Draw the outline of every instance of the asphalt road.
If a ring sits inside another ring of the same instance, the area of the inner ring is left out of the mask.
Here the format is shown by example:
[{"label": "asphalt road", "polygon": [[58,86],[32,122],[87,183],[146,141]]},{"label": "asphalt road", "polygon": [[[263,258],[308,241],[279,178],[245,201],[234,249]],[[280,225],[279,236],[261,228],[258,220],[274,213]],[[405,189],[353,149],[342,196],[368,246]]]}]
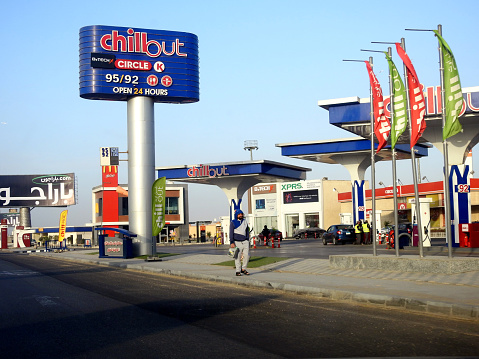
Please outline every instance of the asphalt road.
[{"label": "asphalt road", "polygon": [[10,253],[0,255],[0,346],[1,357],[68,358],[266,358],[284,357],[297,358],[359,357],[479,356],[479,330],[476,321],[457,320],[331,301],[279,292],[206,282],[41,257]]}]

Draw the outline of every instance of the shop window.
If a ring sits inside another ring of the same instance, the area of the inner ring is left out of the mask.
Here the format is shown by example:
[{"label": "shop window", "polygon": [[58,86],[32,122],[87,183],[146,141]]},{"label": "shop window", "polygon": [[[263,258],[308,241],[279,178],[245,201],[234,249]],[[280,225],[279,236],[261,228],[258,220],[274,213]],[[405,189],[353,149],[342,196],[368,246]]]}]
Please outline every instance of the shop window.
[{"label": "shop window", "polygon": [[257,217],[254,219],[254,223],[255,233],[260,233],[266,224],[269,230],[270,229],[278,229],[277,222],[277,217],[275,216],[271,216],[269,217]]},{"label": "shop window", "polygon": [[120,216],[124,215],[128,215],[128,197],[119,197],[118,200],[119,214]]},{"label": "shop window", "polygon": [[175,215],[179,214],[178,201],[178,197],[166,197],[166,205],[165,214],[168,214]]},{"label": "shop window", "polygon": [[103,198],[99,198],[98,201],[98,214],[96,215],[101,216],[102,216],[103,208]]},{"label": "shop window", "polygon": [[259,199],[257,200],[256,201],[256,209],[265,209],[265,199]]},{"label": "shop window", "polygon": [[305,216],[306,227],[308,228],[315,227],[319,227],[319,213],[306,213]]}]

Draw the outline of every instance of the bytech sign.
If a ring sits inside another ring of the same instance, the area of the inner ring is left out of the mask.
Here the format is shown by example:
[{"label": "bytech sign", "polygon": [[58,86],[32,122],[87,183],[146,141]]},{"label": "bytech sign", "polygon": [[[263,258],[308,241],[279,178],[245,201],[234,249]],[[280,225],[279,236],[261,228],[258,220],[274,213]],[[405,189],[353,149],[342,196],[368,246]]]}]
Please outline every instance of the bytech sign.
[{"label": "bytech sign", "polygon": [[134,96],[144,96],[153,97],[155,102],[172,103],[189,103],[199,101],[199,74],[198,41],[197,36],[191,33],[95,25],[80,28],[80,97],[87,99],[125,101]]}]

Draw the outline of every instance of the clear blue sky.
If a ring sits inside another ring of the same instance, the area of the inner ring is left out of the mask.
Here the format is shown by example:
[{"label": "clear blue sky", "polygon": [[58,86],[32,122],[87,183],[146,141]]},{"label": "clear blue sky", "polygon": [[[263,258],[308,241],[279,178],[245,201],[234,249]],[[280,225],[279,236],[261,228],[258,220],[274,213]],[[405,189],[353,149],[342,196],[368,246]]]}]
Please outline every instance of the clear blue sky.
[{"label": "clear blue sky", "polygon": [[[99,148],[103,146],[117,147],[127,152],[126,103],[84,100],[78,96],[79,28],[89,25],[107,25],[191,32],[199,36],[200,74],[200,102],[184,105],[155,104],[156,166],[167,166],[249,160],[249,153],[243,150],[244,140],[258,139],[260,149],[254,152],[254,159],[267,159],[312,168],[307,178],[349,179],[348,172],[339,165],[328,165],[282,157],[277,143],[333,139],[351,137],[350,133],[329,125],[327,112],[317,106],[317,101],[354,96],[369,97],[368,77],[364,64],[342,62],[343,59],[367,59],[371,54],[359,51],[365,47],[384,51],[386,45],[373,45],[370,41],[399,41],[404,36],[408,54],[413,62],[421,82],[427,86],[439,85],[437,41],[432,33],[408,32],[406,28],[436,29],[438,24],[443,24],[443,35],[455,54],[463,87],[479,86],[478,47],[475,40],[479,29],[477,1],[405,1],[395,2],[373,1],[364,2],[352,1],[157,1],[18,1],[2,3],[2,32],[0,110],[1,152],[0,175],[39,174],[74,172],[78,179],[78,204],[69,208],[68,225],[82,225],[91,221],[91,188],[101,183]],[[210,220],[228,214],[228,202],[218,187],[193,185],[190,189],[190,220]],[[431,180],[441,180],[442,156],[438,150],[432,148],[430,158],[421,160],[421,171]],[[32,226],[58,226],[60,208],[37,208],[32,211]],[[374,56],[375,71],[387,95],[387,65],[383,55]],[[390,163],[376,165],[376,180],[392,185]],[[412,183],[411,166],[408,161],[399,165],[398,176],[403,183]],[[127,183],[127,164],[123,161],[120,170],[120,183]],[[396,53],[393,58],[399,64]]]}]

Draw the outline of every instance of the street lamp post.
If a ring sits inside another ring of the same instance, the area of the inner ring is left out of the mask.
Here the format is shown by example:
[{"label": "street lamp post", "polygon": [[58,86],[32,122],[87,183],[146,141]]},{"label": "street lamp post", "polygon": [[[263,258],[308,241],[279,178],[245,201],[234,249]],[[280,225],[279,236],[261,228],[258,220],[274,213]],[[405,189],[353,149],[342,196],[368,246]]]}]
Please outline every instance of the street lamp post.
[{"label": "street lamp post", "polygon": [[[253,161],[253,156],[252,151],[258,149],[258,141],[256,140],[245,140],[244,143],[244,150],[250,151],[250,160]],[[251,188],[249,188],[248,191],[248,214],[252,214],[252,202],[251,204],[252,199],[251,192]]]}]

